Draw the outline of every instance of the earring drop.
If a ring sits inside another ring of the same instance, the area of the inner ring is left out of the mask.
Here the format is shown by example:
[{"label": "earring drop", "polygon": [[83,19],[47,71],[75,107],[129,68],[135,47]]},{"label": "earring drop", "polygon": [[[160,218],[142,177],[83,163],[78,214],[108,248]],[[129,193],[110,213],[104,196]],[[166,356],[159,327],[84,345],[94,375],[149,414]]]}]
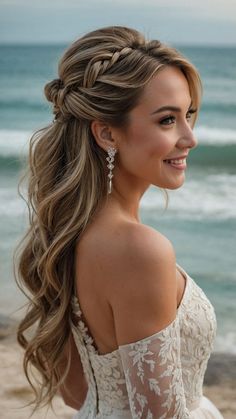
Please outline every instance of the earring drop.
[{"label": "earring drop", "polygon": [[107,166],[109,170],[108,177],[108,192],[106,193],[110,194],[112,190],[112,178],[113,176],[112,171],[114,167],[113,161],[114,163],[114,157],[117,151],[115,148],[111,147],[109,147],[107,151],[108,155],[108,157],[106,157],[106,159],[108,162]]}]

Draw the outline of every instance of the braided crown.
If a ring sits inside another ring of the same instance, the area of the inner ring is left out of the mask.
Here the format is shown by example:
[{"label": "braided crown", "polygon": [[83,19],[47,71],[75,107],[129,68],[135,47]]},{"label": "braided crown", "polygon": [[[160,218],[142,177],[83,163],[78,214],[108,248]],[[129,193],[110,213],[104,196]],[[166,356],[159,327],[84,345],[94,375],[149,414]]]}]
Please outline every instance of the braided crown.
[{"label": "braided crown", "polygon": [[106,52],[102,54],[96,56],[89,61],[85,70],[82,85],[80,86],[76,85],[76,92],[74,92],[71,85],[68,89],[60,78],[55,79],[45,85],[45,94],[48,100],[53,103],[53,112],[55,115],[54,121],[57,120],[61,122],[64,122],[71,119],[72,115],[69,109],[67,109],[66,103],[65,99],[68,94],[72,100],[74,99],[79,100],[78,94],[85,93],[85,89],[89,89],[94,86],[98,78],[102,75],[113,66],[116,62],[130,54],[134,49],[130,47],[125,47],[118,51],[112,52]]},{"label": "braided crown", "polygon": [[[59,78],[48,83],[45,87],[45,94],[48,100],[53,103],[53,112],[57,121],[65,122],[72,118],[90,121],[94,119],[98,119],[121,120],[122,114],[130,109],[128,98],[134,97],[136,90],[145,85],[160,66],[176,62],[178,64],[180,56],[175,50],[167,47],[158,40],[148,41],[136,31],[124,28],[118,29],[109,28],[101,31],[95,31],[95,35],[91,33],[77,41],[66,51],[59,64]],[[113,46],[119,43],[119,49]],[[117,63],[117,75],[115,71]],[[126,62],[125,57],[129,57]],[[126,95],[126,100],[122,100]],[[125,61],[123,66],[122,59]]]},{"label": "braided crown", "polygon": [[107,52],[99,56],[92,58],[88,64],[84,74],[83,87],[88,88],[92,88],[95,83],[96,82],[98,77],[103,74],[113,66],[120,59],[125,57],[133,51],[133,48],[129,47],[125,47],[119,51],[115,51],[114,53]]}]

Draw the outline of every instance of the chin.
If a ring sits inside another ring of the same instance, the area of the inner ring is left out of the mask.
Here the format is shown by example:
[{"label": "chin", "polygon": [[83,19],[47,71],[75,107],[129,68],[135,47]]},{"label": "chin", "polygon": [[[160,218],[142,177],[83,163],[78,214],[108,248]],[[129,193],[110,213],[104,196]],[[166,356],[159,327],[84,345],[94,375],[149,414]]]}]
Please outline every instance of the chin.
[{"label": "chin", "polygon": [[160,188],[170,190],[174,190],[178,189],[183,186],[183,185],[185,181],[185,177],[184,177],[180,180],[179,178],[177,181],[177,179],[173,182],[162,182],[164,183],[160,184],[161,183],[154,185]]},{"label": "chin", "polygon": [[166,186],[165,188],[170,190],[174,190],[178,189],[182,187],[184,183],[184,180],[183,182],[178,184]]},{"label": "chin", "polygon": [[183,185],[185,182],[185,173],[181,173],[183,174],[178,178],[174,179],[174,181],[172,182],[170,182],[169,187],[167,185],[167,189],[174,190],[178,189],[183,186]]},{"label": "chin", "polygon": [[182,185],[178,185],[180,186],[166,187],[165,188],[165,189],[170,190],[175,190],[179,189]]}]

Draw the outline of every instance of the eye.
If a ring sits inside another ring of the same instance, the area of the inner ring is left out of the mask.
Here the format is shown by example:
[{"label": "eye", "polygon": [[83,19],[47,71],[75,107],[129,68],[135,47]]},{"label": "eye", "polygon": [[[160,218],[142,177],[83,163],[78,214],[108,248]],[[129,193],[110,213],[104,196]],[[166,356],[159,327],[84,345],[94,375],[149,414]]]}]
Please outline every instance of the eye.
[{"label": "eye", "polygon": [[186,117],[187,119],[191,119],[192,115],[198,111],[195,109],[191,109],[187,112]]},{"label": "eye", "polygon": [[175,122],[175,117],[171,115],[167,117],[166,117],[160,121],[160,124],[163,125],[169,125]]},{"label": "eye", "polygon": [[[175,116],[171,115],[170,115],[166,117],[161,120],[160,123],[162,125],[169,125],[173,124],[176,120]],[[189,120],[190,120],[193,114],[196,113],[197,110],[195,109],[189,109],[189,110],[186,115],[186,119]]]}]

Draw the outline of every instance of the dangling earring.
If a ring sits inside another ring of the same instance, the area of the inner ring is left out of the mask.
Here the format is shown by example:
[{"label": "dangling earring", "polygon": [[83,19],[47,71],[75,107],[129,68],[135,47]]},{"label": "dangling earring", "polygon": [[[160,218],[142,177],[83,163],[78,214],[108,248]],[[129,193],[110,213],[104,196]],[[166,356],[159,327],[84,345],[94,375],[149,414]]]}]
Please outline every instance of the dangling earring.
[{"label": "dangling earring", "polygon": [[106,157],[106,159],[108,162],[107,166],[109,170],[108,177],[108,192],[106,193],[110,194],[112,190],[112,176],[113,178],[112,170],[114,167],[114,165],[112,164],[114,161],[114,157],[117,151],[115,148],[111,147],[109,147],[107,151],[108,155],[108,157]]}]

